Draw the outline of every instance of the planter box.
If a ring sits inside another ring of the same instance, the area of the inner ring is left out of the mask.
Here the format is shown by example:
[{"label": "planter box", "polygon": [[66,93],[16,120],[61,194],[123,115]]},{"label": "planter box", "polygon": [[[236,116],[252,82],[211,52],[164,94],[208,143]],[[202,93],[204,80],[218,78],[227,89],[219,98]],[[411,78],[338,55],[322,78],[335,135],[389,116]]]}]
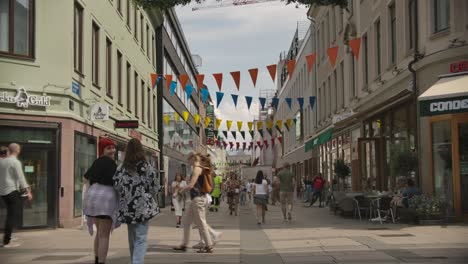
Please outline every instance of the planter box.
[{"label": "planter box", "polygon": [[419,219],[418,222],[420,225],[444,225],[446,223],[445,220],[446,219]]}]

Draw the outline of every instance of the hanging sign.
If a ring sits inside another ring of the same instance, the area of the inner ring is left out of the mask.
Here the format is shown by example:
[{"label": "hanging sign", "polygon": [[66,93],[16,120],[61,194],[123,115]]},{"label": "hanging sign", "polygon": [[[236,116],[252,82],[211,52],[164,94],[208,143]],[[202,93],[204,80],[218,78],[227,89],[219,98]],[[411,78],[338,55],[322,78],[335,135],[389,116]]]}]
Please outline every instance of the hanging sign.
[{"label": "hanging sign", "polygon": [[27,108],[30,106],[28,105],[35,106],[50,106],[51,98],[50,96],[30,95],[29,95],[24,87],[17,88],[17,92],[16,96],[11,96],[7,94],[7,92],[0,93],[0,103],[3,103],[16,104],[17,107],[22,108]]},{"label": "hanging sign", "polygon": [[138,120],[124,120],[120,121],[115,121],[115,128],[138,128],[139,125]]},{"label": "hanging sign", "polygon": [[109,120],[109,105],[105,103],[97,103],[92,106],[90,114],[90,119],[94,121],[104,121]]}]

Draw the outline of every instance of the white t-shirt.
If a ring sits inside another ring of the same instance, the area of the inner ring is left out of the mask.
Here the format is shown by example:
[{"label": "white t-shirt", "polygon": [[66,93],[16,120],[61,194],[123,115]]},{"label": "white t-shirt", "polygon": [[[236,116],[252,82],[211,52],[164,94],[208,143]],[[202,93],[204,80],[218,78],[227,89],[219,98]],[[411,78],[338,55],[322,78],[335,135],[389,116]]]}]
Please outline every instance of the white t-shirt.
[{"label": "white t-shirt", "polygon": [[[183,189],[183,187],[184,189],[187,185],[186,181],[181,181],[179,185],[179,187]],[[175,193],[173,193],[173,198],[178,198],[179,195],[181,195],[177,192]],[[172,186],[172,188],[175,188],[177,184],[177,181],[173,181]]]},{"label": "white t-shirt", "polygon": [[267,193],[268,184],[266,180],[264,180],[263,179],[262,184],[255,184],[255,194],[259,194],[266,195]]},{"label": "white t-shirt", "polygon": [[248,182],[246,188],[247,188],[247,192],[251,192],[252,190],[252,183]]}]

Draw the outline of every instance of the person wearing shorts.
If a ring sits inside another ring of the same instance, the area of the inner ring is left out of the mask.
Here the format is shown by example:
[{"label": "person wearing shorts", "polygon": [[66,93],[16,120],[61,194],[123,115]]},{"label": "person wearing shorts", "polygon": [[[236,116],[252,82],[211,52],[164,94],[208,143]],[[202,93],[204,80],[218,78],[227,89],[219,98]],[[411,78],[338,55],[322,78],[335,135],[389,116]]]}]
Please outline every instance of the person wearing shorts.
[{"label": "person wearing shorts", "polygon": [[280,183],[280,198],[283,216],[285,221],[289,220],[290,222],[292,219],[293,202],[294,188],[295,184],[294,175],[289,169],[289,163],[284,163],[282,169],[278,175]]}]

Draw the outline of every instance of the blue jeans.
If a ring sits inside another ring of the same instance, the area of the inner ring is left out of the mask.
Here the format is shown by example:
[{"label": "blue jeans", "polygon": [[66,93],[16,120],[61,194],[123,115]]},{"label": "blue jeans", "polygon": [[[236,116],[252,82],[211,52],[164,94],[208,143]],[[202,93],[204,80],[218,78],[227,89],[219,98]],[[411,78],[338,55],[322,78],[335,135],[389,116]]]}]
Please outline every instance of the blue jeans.
[{"label": "blue jeans", "polygon": [[128,230],[128,236],[131,261],[132,264],[143,264],[147,248],[148,221],[140,223],[134,224],[127,224]]}]

